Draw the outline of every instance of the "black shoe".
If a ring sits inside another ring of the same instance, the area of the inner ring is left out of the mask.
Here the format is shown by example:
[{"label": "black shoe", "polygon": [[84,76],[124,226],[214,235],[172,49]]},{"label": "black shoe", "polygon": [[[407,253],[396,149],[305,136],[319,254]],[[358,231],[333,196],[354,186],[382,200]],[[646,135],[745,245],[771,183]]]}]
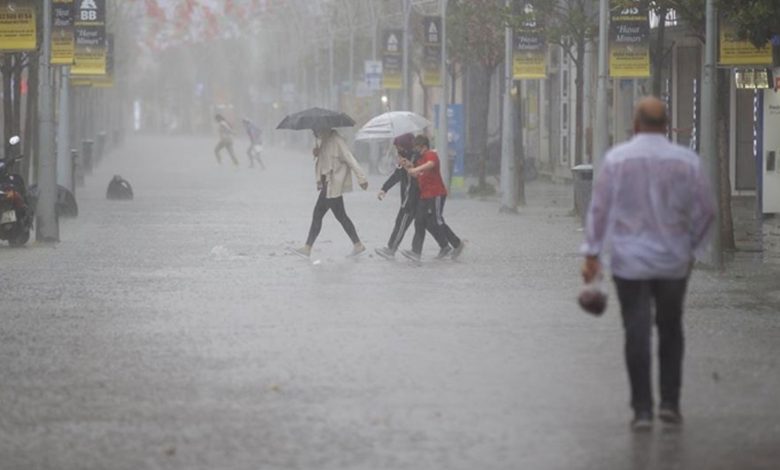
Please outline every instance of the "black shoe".
[{"label": "black shoe", "polygon": [[653,426],[653,416],[651,412],[636,412],[634,418],[630,424],[632,431],[637,432],[646,432],[651,430]]},{"label": "black shoe", "polygon": [[660,420],[666,424],[671,425],[678,425],[682,424],[683,419],[678,407],[671,405],[660,404],[658,415]]},{"label": "black shoe", "polygon": [[443,247],[442,247],[439,252],[435,259],[440,260],[445,258],[451,254],[453,250],[452,246],[447,245]]}]

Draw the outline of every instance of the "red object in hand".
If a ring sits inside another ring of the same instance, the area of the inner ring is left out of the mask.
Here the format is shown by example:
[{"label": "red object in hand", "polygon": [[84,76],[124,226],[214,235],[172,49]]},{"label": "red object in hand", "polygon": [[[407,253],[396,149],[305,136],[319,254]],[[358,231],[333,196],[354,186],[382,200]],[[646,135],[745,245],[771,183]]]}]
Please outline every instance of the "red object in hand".
[{"label": "red object in hand", "polygon": [[578,303],[583,310],[595,316],[599,316],[603,314],[606,309],[607,303],[607,295],[599,289],[587,287],[581,291],[578,297]]}]

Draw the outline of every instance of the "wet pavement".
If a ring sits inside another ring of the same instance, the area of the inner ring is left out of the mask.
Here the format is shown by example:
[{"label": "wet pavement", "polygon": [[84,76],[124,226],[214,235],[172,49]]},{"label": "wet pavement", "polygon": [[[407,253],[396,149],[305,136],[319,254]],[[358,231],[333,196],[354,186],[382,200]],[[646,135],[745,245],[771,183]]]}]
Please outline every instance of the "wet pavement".
[{"label": "wet pavement", "polygon": [[[150,137],[134,139],[101,164],[79,192],[80,217],[61,221],[61,244],[13,249],[0,245],[0,469],[776,469],[780,460],[780,257],[770,250],[737,252],[725,273],[701,268],[695,273],[687,303],[687,347],[683,396],[684,428],[634,436],[628,430],[628,393],[622,358],[622,333],[614,296],[604,318],[591,318],[576,308],[581,232],[571,216],[571,188],[536,182],[528,186],[529,206],[518,216],[499,215],[497,201],[450,198],[444,215],[453,229],[469,242],[461,261],[433,261],[437,247],[428,239],[422,267],[400,259],[389,263],[372,254],[348,260],[351,243],[331,215],[327,216],[310,264],[286,253],[304,241],[316,195],[311,158],[304,153],[277,149],[266,153],[266,171],[215,165],[212,140]],[[372,176],[370,190],[346,195],[346,207],[370,252],[386,242],[398,206],[397,191],[380,203],[375,196],[383,179]],[[131,181],[137,198],[132,202],[106,201],[104,188],[115,173]]]}]

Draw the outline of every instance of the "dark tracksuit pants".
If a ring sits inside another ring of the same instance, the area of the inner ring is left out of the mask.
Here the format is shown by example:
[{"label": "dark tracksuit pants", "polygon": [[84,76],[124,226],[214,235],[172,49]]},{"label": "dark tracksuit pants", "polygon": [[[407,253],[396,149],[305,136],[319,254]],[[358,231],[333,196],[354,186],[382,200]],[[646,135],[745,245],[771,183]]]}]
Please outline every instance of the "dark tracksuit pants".
[{"label": "dark tracksuit pants", "polygon": [[666,280],[628,280],[614,277],[621,309],[625,333],[625,359],[631,387],[631,405],[636,412],[653,412],[653,398],[651,373],[652,329],[653,317],[651,301],[655,303],[655,322],[658,332],[659,344],[658,348],[660,391],[661,404],[676,408],[679,406],[684,346],[684,337],[682,325],[683,305],[688,279]]},{"label": "dark tracksuit pants", "polygon": [[312,222],[306,244],[312,246],[320,232],[322,225],[322,221],[326,213],[331,210],[353,243],[358,243],[360,241],[353,223],[346,213],[343,200],[343,197],[331,198],[327,198],[327,183],[323,183],[319,196],[314,208]]},{"label": "dark tracksuit pants", "polygon": [[461,245],[461,241],[444,221],[443,212],[446,196],[439,196],[429,199],[420,199],[418,203],[415,219],[415,232],[412,246],[413,252],[421,255],[426,229],[432,234],[440,246],[444,246],[448,243],[455,248]]}]

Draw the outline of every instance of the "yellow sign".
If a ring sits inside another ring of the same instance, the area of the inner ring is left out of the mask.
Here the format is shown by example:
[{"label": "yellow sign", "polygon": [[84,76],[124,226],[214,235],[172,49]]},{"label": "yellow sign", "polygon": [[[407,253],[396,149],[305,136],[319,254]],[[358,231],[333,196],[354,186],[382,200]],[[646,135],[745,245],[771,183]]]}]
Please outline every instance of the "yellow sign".
[{"label": "yellow sign", "polygon": [[399,90],[403,88],[403,59],[402,61],[404,42],[403,44],[404,35],[402,30],[387,30],[384,35],[383,68],[383,88],[388,89],[395,89]]},{"label": "yellow sign", "polygon": [[70,85],[74,87],[91,87],[92,85],[92,79],[87,77],[88,78],[72,78],[70,81]]},{"label": "yellow sign", "polygon": [[610,25],[610,51],[609,58],[610,76],[616,78],[644,78],[650,76],[649,29],[649,18],[647,9],[638,2],[634,2],[633,6],[621,6],[612,10]]},{"label": "yellow sign", "polygon": [[773,64],[772,51],[771,47],[768,42],[765,47],[760,49],[755,47],[752,43],[746,40],[740,40],[732,27],[721,25],[719,52],[719,65],[726,66],[751,66],[766,65],[770,66]]},{"label": "yellow sign", "polygon": [[0,6],[0,51],[25,51],[37,49],[37,34],[35,8],[29,4],[17,2],[11,3],[6,2],[6,4]]},{"label": "yellow sign", "polygon": [[526,17],[519,28],[515,31],[514,36],[513,79],[520,80],[545,79],[547,75],[546,64],[546,52],[547,46],[542,25],[537,20],[532,3],[527,3],[524,8]]},{"label": "yellow sign", "polygon": [[54,65],[71,65],[74,60],[74,51],[75,47],[74,42],[73,5],[73,0],[54,0],[52,11],[52,34],[51,63]]}]

